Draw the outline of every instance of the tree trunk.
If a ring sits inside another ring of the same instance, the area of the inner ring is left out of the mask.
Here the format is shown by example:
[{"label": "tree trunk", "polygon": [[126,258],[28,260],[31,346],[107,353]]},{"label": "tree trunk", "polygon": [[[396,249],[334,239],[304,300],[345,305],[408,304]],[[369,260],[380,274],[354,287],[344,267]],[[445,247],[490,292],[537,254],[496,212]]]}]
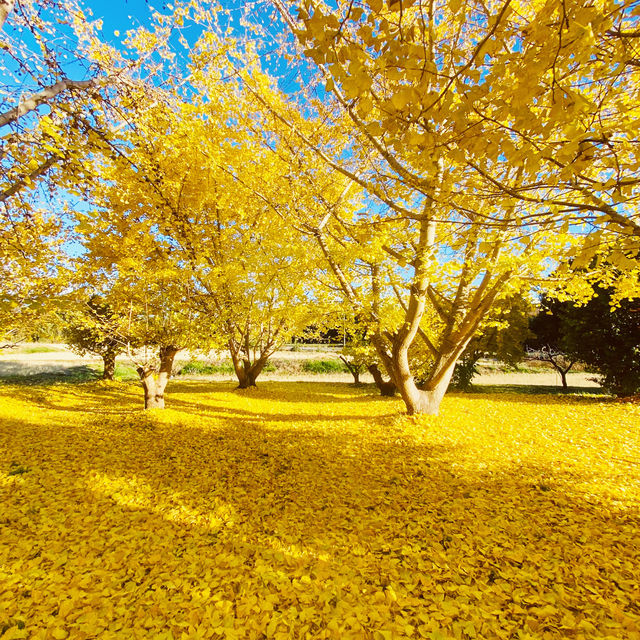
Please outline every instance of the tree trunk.
[{"label": "tree trunk", "polygon": [[102,380],[108,380],[113,381],[114,379],[116,363],[116,353],[112,351],[108,351],[102,355],[103,363],[103,371]]},{"label": "tree trunk", "polygon": [[561,381],[563,389],[567,389],[568,388],[567,375],[567,371],[560,369],[559,372],[561,377]]},{"label": "tree trunk", "polygon": [[434,375],[425,384],[423,388],[419,389],[416,385],[412,375],[407,377],[402,375],[398,372],[395,377],[398,382],[398,390],[404,401],[408,415],[421,414],[436,415],[438,414],[441,402],[447,390],[455,365],[455,360],[445,368]]},{"label": "tree trunk", "polygon": [[248,360],[244,359],[241,366],[234,367],[239,381],[238,388],[243,389],[252,387],[256,387],[256,380],[267,362],[267,359],[260,358],[252,363]]},{"label": "tree trunk", "polygon": [[561,355],[558,359],[562,358],[562,362],[566,366],[562,366],[561,362],[556,360],[554,356],[549,355],[548,360],[553,366],[561,377],[561,384],[563,389],[568,389],[567,375],[573,366],[574,362],[575,361],[571,361],[567,367],[566,365],[566,359]]},{"label": "tree trunk", "polygon": [[165,405],[164,394],[167,383],[170,378],[175,356],[180,349],[173,346],[165,346],[160,348],[159,356],[160,364],[157,374],[153,368],[148,368],[138,367],[138,373],[140,377],[144,391],[145,397],[145,409],[164,409]]},{"label": "tree trunk", "polygon": [[340,355],[340,359],[345,365],[353,377],[354,379],[354,386],[360,386],[360,382],[361,364],[356,364],[350,363],[346,358]]},{"label": "tree trunk", "polygon": [[238,381],[238,389],[244,389],[258,386],[256,385],[255,376],[251,376],[251,371],[244,368],[240,368],[240,373],[237,373]]},{"label": "tree trunk", "polygon": [[142,367],[138,367],[138,373],[142,382],[142,387],[144,390],[144,409],[164,409],[164,390],[158,394],[158,387],[155,376],[153,371],[147,370],[141,371]]},{"label": "tree trunk", "polygon": [[156,397],[156,381],[153,369],[140,367],[137,370],[140,377],[144,392],[144,406],[145,410],[155,408],[164,408],[164,397]]},{"label": "tree trunk", "polygon": [[404,402],[409,415],[420,414],[437,415],[442,400],[446,392],[454,370],[457,359],[464,349],[466,344],[457,345],[457,349],[452,349],[440,353],[429,378],[419,390],[410,370],[408,351],[408,341],[401,335],[396,335],[393,345],[391,357],[387,356],[388,363],[386,365]]},{"label": "tree trunk", "polygon": [[397,389],[395,384],[391,380],[387,381],[384,380],[377,364],[375,363],[367,367],[373,377],[374,381],[382,396],[393,397],[396,393]]}]

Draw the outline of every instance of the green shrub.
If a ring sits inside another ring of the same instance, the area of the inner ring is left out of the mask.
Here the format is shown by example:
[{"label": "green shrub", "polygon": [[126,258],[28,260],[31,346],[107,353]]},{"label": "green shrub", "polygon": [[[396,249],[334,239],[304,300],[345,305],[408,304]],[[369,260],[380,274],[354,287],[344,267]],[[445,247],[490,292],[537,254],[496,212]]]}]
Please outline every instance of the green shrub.
[{"label": "green shrub", "polygon": [[[191,361],[182,366],[177,375],[211,375],[215,374],[232,375],[235,373],[232,362],[224,361],[218,364],[202,362],[203,361]],[[268,361],[263,370],[263,372],[271,372],[276,371],[276,366]]]},{"label": "green shrub", "polygon": [[120,381],[124,381],[139,380],[139,375],[135,366],[118,363],[116,363],[114,375],[114,379]]},{"label": "green shrub", "polygon": [[308,360],[303,362],[302,367],[303,372],[320,374],[327,373],[338,373],[349,372],[346,366],[342,361],[336,360]]},{"label": "green shrub", "polygon": [[178,375],[187,375],[191,374],[200,375],[227,374],[233,374],[234,371],[232,363],[226,361],[218,364],[202,362],[203,361],[190,361],[183,366],[178,372]]},{"label": "green shrub", "polygon": [[458,390],[469,390],[472,385],[472,380],[475,375],[479,373],[477,366],[477,360],[472,357],[467,358],[463,357],[456,363],[450,384],[450,388]]}]

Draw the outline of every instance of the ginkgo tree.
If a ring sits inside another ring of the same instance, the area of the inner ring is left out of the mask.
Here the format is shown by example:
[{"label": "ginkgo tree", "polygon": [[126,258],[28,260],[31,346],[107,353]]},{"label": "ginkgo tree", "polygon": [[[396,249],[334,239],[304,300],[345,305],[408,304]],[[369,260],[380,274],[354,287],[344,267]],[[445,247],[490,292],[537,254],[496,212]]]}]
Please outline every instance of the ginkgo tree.
[{"label": "ginkgo tree", "polygon": [[[129,107],[145,100],[159,70],[150,59],[154,53],[162,50],[173,33],[178,16],[168,25],[157,19],[152,26],[153,36],[145,29],[133,33],[126,45],[112,46],[102,41],[102,20],[93,20],[91,12],[77,0],[51,0],[44,2],[29,0],[5,0],[0,18],[0,162],[3,170],[0,176],[0,205],[27,197],[37,185],[72,187],[92,175],[93,166],[89,159],[90,151],[107,148],[116,128],[123,125],[118,115]],[[146,51],[144,43],[148,37],[153,37],[154,51]]]},{"label": "ginkgo tree", "polygon": [[164,408],[166,388],[172,373],[175,356],[183,349],[194,349],[208,345],[210,333],[208,325],[199,321],[192,304],[195,293],[189,278],[184,273],[179,262],[170,257],[170,248],[167,240],[150,231],[147,226],[135,224],[135,219],[102,213],[99,224],[88,225],[92,217],[89,211],[78,224],[77,237],[83,244],[84,252],[77,262],[74,277],[76,298],[83,301],[98,296],[104,308],[109,311],[91,326],[94,340],[112,344],[125,353],[136,368],[143,388],[145,409]]},{"label": "ginkgo tree", "polygon": [[[310,278],[314,265],[314,255],[279,211],[277,203],[266,198],[263,192],[265,188],[278,190],[280,202],[288,202],[297,196],[287,177],[289,166],[274,161],[246,131],[233,130],[227,121],[234,109],[240,114],[243,102],[231,104],[218,98],[215,113],[204,104],[196,105],[197,118],[190,117],[183,111],[180,116],[181,138],[179,148],[192,154],[194,160],[182,167],[176,153],[176,140],[170,135],[163,138],[161,156],[166,170],[181,172],[183,204],[189,211],[189,223],[170,232],[179,234],[181,246],[186,250],[185,260],[201,294],[198,298],[199,312],[212,319],[230,354],[240,388],[255,386],[257,378],[276,349],[306,326],[322,310]],[[214,93],[228,90],[224,85],[212,86],[210,75],[206,94],[209,101]]]},{"label": "ginkgo tree", "polygon": [[64,234],[56,218],[44,210],[30,207],[26,210],[8,210],[0,207],[0,345],[12,345],[27,337],[30,325],[49,308],[61,291],[61,278],[64,272],[64,257],[61,250]]},{"label": "ginkgo tree", "polygon": [[77,191],[94,177],[90,153],[109,148],[112,131],[114,102],[118,102],[118,109],[138,96],[143,85],[135,78],[144,56],[129,61],[121,50],[110,48],[107,56],[99,36],[100,22],[90,20],[90,13],[74,0],[38,2],[31,0],[4,0],[0,5],[0,253],[2,276],[0,280],[0,333],[11,340],[17,338],[34,318],[53,303],[66,286],[66,274],[59,269],[64,257],[64,232],[68,217],[64,207],[68,191]]},{"label": "ginkgo tree", "polygon": [[308,282],[315,258],[273,203],[260,192],[264,183],[277,190],[282,203],[294,199],[288,164],[276,162],[239,122],[247,117],[241,90],[220,78],[224,71],[224,43],[209,37],[193,51],[194,58],[207,61],[211,72],[195,74],[186,80],[201,91],[187,100],[176,92],[155,90],[155,106],[130,111],[115,152],[96,159],[102,179],[90,188],[91,201],[100,207],[82,215],[78,231],[115,248],[120,256],[124,237],[140,235],[140,242],[155,242],[142,257],[151,254],[163,256],[180,270],[180,277],[192,288],[189,303],[201,333],[215,335],[216,344],[228,348],[241,389],[253,385],[273,352],[293,334],[299,332],[321,308]]},{"label": "ginkgo tree", "polygon": [[[457,360],[497,299],[544,275],[554,257],[579,253],[577,237],[587,235],[586,247],[592,247],[594,224],[603,238],[625,238],[618,261],[629,260],[627,288],[638,279],[630,252],[635,245],[637,175],[632,134],[636,115],[637,75],[629,45],[637,20],[633,3],[602,3],[585,11],[582,2],[544,3],[454,1],[383,4],[377,1],[358,3],[296,3],[296,15],[278,0],[274,3],[324,83],[326,94],[303,113],[317,112],[315,124],[304,124],[301,105],[247,75],[246,81],[258,103],[307,149],[372,196],[367,215],[357,221],[334,210],[328,218],[317,219],[313,233],[344,293],[356,309],[366,312],[376,330],[371,339],[411,413],[437,411]],[[409,364],[409,350],[417,338],[432,352],[432,369],[418,389]],[[390,327],[376,310],[382,300],[394,296],[405,317]],[[368,289],[357,285],[354,257],[364,253],[374,267]],[[434,322],[423,324],[427,307]]]},{"label": "ginkgo tree", "polygon": [[[337,287],[367,328],[378,356],[411,413],[437,412],[456,362],[496,303],[546,276],[558,261],[597,268],[560,283],[571,296],[585,291],[581,283],[603,275],[609,263],[617,267],[619,296],[637,294],[637,172],[635,133],[637,121],[637,10],[632,2],[602,2],[591,8],[576,0],[561,3],[450,1],[331,3],[309,1],[290,5],[272,0],[284,28],[263,33],[249,17],[239,25],[202,1],[178,5],[169,16],[156,15],[154,26],[129,33],[126,41],[147,61],[147,82],[119,95],[102,151],[86,164],[88,173],[99,170],[102,178],[86,191],[99,206],[90,227],[107,238],[119,238],[126,225],[155,244],[148,253],[189,274],[189,300],[225,334],[241,384],[252,384],[278,339],[294,328],[294,316],[318,298],[305,275],[310,271],[332,291]],[[287,45],[287,72],[299,70],[297,91],[284,94],[274,77],[276,67],[261,67],[261,55],[274,40],[238,43],[226,36],[243,27],[247,37],[271,35]],[[172,28],[191,20],[200,26],[195,44],[179,39],[189,58],[176,66],[168,42]],[[108,46],[86,35],[91,57],[98,62],[110,57]],[[415,383],[414,355],[425,350],[420,387]]]},{"label": "ginkgo tree", "polygon": [[117,356],[124,351],[127,347],[131,348],[131,341],[130,337],[123,335],[119,322],[114,322],[113,312],[110,308],[98,295],[94,295],[88,300],[78,302],[72,312],[65,314],[62,335],[67,345],[76,353],[83,357],[87,352],[101,357],[103,361],[103,380],[114,380]]}]

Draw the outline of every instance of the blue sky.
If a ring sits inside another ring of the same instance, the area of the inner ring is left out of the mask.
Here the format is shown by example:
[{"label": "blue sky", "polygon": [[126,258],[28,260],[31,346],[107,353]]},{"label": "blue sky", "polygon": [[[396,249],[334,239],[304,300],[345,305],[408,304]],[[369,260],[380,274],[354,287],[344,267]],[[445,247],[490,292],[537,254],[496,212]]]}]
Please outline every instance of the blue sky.
[{"label": "blue sky", "polygon": [[[81,0],[82,6],[91,10],[94,20],[101,19],[103,23],[101,34],[103,40],[117,47],[128,30],[148,25],[152,22],[152,13],[157,12],[170,15],[174,4],[169,0]],[[272,56],[266,54],[278,46],[266,41],[259,48],[263,55],[262,59],[268,72],[279,79],[279,87],[286,92],[297,91],[300,87],[297,80],[297,74],[301,72],[299,67],[293,67],[278,54]],[[261,24],[270,24],[273,17],[273,9],[266,11],[267,4],[259,2],[249,3],[245,0],[224,0],[218,3],[214,0],[204,0],[214,6],[222,6],[231,10],[231,24],[238,35],[242,29],[239,20],[242,14],[250,14],[252,19]],[[200,29],[195,25],[181,29],[181,33],[192,44],[200,34]],[[175,45],[176,52],[181,49],[176,40]],[[277,24],[276,29],[280,29],[283,25]]]},{"label": "blue sky", "polygon": [[106,41],[113,42],[118,40],[113,33],[118,30],[122,34],[132,28],[149,23],[151,14],[154,9],[162,12],[166,5],[164,1],[156,2],[148,2],[144,0],[84,0],[83,5],[91,10],[95,19],[100,19],[104,20],[103,29],[103,36]]}]

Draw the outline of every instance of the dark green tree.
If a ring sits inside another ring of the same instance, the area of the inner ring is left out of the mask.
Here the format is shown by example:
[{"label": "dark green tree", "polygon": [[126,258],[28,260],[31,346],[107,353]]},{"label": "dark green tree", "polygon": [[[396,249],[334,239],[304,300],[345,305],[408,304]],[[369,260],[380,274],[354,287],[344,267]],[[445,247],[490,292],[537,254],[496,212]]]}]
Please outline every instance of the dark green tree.
[{"label": "dark green tree", "polygon": [[581,361],[601,374],[601,384],[605,390],[622,397],[640,393],[640,300],[623,300],[616,306],[612,306],[611,290],[596,286],[594,295],[589,302],[582,306],[550,299],[543,299],[540,314],[532,321],[531,329],[536,334],[539,346],[546,343],[546,347],[564,355],[568,361]]},{"label": "dark green tree", "polygon": [[564,327],[567,315],[574,306],[565,302],[561,302],[552,298],[542,297],[539,312],[530,319],[530,328],[532,335],[527,342],[527,350],[530,356],[551,364],[560,376],[563,389],[568,389],[567,375],[577,361],[576,356],[568,353],[566,342],[564,338]]},{"label": "dark green tree", "polygon": [[490,357],[514,367],[525,357],[525,342],[530,335],[528,325],[532,306],[528,299],[521,295],[513,295],[501,301],[493,317],[470,342],[455,366],[450,385],[452,389],[466,390],[471,387],[473,377],[478,373],[477,363],[482,357]]}]

